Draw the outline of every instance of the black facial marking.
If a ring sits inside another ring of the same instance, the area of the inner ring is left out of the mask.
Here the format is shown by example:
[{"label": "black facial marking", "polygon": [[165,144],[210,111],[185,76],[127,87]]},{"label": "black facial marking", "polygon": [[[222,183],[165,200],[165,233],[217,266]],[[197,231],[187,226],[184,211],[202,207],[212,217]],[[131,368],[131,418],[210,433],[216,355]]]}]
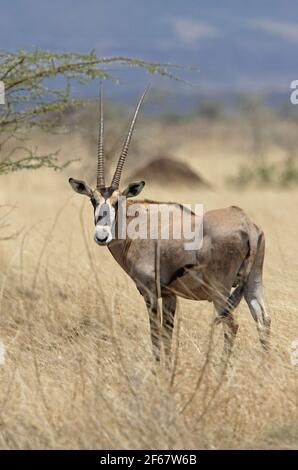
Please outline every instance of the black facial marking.
[{"label": "black facial marking", "polygon": [[104,187],[106,188],[101,188],[100,191],[101,194],[104,198],[106,200],[112,195],[115,189],[111,187]]},{"label": "black facial marking", "polygon": [[99,213],[97,217],[96,224],[100,222],[101,222],[101,225],[110,225],[111,223],[111,217],[109,205],[106,203],[104,203],[100,205],[99,209]]}]

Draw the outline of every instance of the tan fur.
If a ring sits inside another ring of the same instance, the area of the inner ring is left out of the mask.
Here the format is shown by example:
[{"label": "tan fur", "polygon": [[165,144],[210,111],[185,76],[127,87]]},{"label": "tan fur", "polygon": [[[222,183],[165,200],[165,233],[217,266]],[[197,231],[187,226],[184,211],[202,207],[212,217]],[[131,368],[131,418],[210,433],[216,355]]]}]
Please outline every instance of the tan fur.
[{"label": "tan fur", "polygon": [[[202,248],[195,251],[188,251],[184,249],[184,239],[176,240],[172,238],[165,240],[159,239],[160,257],[159,275],[160,281],[160,292],[156,287],[156,262],[157,240],[127,240],[113,240],[109,245],[109,249],[115,259],[133,280],[145,300],[151,320],[151,330],[153,345],[153,349],[157,359],[159,359],[160,347],[156,339],[157,330],[154,328],[152,318],[157,318],[157,297],[178,296],[193,300],[206,300],[214,302],[217,318],[222,320],[225,325],[226,351],[231,351],[237,330],[234,322],[229,319],[232,314],[232,310],[238,305],[249,280],[254,265],[259,279],[258,291],[255,296],[254,285],[252,296],[257,298],[256,303],[250,302],[250,309],[255,311],[260,303],[265,312],[262,300],[261,288],[262,270],[264,252],[258,245],[260,238],[264,237],[262,230],[238,207],[232,206],[227,208],[215,210],[205,213],[203,221],[204,227]],[[255,316],[256,321],[262,322],[267,340],[269,335],[269,329],[264,318],[266,314]],[[135,202],[146,208],[157,201],[140,200]],[[174,210],[181,211],[183,206],[177,205]],[[239,290],[234,292],[234,297],[231,297],[233,286]],[[267,342],[262,339],[262,344],[268,346]],[[233,305],[229,305],[230,299],[234,300]],[[196,217],[195,213],[191,213],[190,217]],[[271,321],[267,320],[268,326]]]}]

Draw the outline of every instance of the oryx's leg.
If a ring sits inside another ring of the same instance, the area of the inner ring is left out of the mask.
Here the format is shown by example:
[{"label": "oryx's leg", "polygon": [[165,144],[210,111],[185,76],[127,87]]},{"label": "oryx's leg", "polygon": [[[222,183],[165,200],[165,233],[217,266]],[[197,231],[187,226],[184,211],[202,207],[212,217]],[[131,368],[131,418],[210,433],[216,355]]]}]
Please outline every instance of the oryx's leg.
[{"label": "oryx's leg", "polygon": [[161,338],[161,321],[160,314],[157,297],[153,295],[146,294],[144,297],[146,304],[149,316],[150,330],[152,346],[152,350],[156,361],[159,362],[160,360]]},{"label": "oryx's leg", "polygon": [[162,310],[163,314],[162,323],[162,338],[164,349],[166,363],[169,364],[171,356],[172,332],[173,334],[175,311],[176,313],[177,298],[175,294],[167,294],[162,297]]},{"label": "oryx's leg", "polygon": [[[216,314],[216,321],[222,323],[224,332],[224,345],[222,358],[225,365],[230,357],[234,344],[238,330],[239,326],[233,315],[233,311],[239,303],[237,300],[234,305],[230,302],[229,304],[229,297],[224,301],[214,301],[214,305]],[[228,313],[226,315],[227,309],[227,305],[229,305]]]},{"label": "oryx's leg", "polygon": [[270,327],[271,321],[270,317],[266,311],[263,299],[262,286],[262,273],[264,256],[265,244],[264,236],[262,233],[259,238],[258,248],[255,261],[248,277],[244,292],[244,296],[253,318],[256,322],[261,344],[265,350],[269,350],[270,332]]},{"label": "oryx's leg", "polygon": [[268,351],[270,344],[270,327],[271,321],[270,317],[266,311],[263,299],[262,290],[262,281],[260,276],[254,274],[249,280],[244,295],[252,316],[256,323],[260,341],[264,349]]}]

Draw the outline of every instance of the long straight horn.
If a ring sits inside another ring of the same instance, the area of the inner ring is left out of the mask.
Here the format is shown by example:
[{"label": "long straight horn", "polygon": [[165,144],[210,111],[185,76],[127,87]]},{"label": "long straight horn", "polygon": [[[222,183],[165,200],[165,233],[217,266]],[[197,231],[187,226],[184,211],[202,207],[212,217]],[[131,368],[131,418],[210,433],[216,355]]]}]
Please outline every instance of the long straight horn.
[{"label": "long straight horn", "polygon": [[103,146],[104,136],[104,130],[103,107],[103,85],[101,81],[100,86],[100,90],[99,103],[100,111],[99,132],[98,136],[97,157],[98,157],[97,164],[97,184],[96,186],[98,190],[105,187],[104,164],[104,150]]},{"label": "long straight horn", "polygon": [[119,158],[115,172],[112,181],[111,186],[115,189],[119,189],[120,180],[123,168],[128,152],[129,146],[135,125],[138,114],[147,92],[149,88],[149,84],[140,98],[134,113],[128,133],[125,141],[123,147],[121,154]]}]

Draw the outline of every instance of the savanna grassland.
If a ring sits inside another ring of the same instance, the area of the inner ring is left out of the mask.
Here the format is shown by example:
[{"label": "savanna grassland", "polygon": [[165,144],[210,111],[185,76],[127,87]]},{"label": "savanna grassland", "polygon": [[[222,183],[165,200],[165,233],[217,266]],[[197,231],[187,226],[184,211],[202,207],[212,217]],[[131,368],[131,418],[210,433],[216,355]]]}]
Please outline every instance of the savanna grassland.
[{"label": "savanna grassland", "polygon": [[[146,185],[144,197],[188,203],[203,203],[205,210],[235,204],[241,206],[265,231],[267,245],[264,276],[266,306],[272,318],[272,349],[267,355],[262,351],[254,322],[245,303],[241,303],[235,314],[240,326],[230,365],[222,379],[218,367],[223,341],[221,324],[212,331],[213,309],[210,303],[180,300],[176,319],[173,362],[170,370],[155,367],[151,354],[148,319],[144,303],[133,283],[115,262],[107,248],[97,247],[93,240],[93,213],[89,200],[73,193],[67,181],[69,176],[95,181],[96,145],[92,139],[75,129],[70,135],[50,136],[36,134],[32,136],[32,145],[38,144],[43,151],[61,149],[61,159],[81,158],[60,173],[44,170],[15,173],[1,177],[0,195],[3,213],[13,207],[7,218],[9,226],[1,229],[2,237],[18,232],[14,238],[0,242],[0,307],[0,339],[4,356],[0,370],[0,449],[98,448],[147,449],[298,448],[298,369],[290,361],[291,343],[298,338],[298,219],[298,188],[285,189],[255,187],[237,188],[226,185],[226,177],[235,173],[243,162],[250,162],[247,150],[248,138],[241,129],[219,124],[203,124],[196,121],[183,123],[154,123],[144,120],[139,126],[125,174],[127,178],[136,164],[139,168],[145,160],[164,152],[187,163],[213,185],[209,188],[185,185]],[[270,158],[281,159],[280,150],[273,145],[267,150]]]}]

